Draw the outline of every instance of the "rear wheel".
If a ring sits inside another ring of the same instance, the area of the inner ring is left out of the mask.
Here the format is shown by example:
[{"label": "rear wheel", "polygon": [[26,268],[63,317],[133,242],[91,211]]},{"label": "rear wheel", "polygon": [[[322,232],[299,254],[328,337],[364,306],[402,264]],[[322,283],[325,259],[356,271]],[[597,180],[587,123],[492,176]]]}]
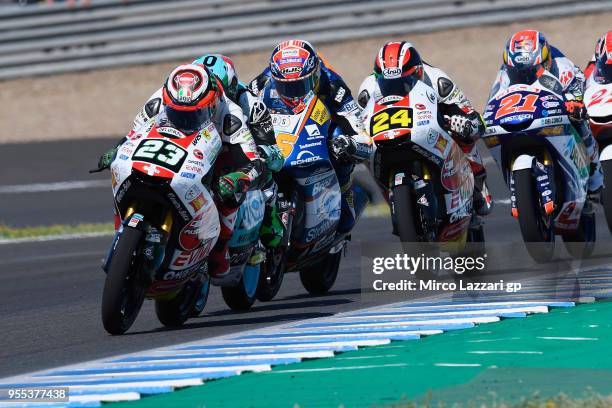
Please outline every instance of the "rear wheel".
[{"label": "rear wheel", "polygon": [[514,172],[514,176],[516,203],[518,214],[518,218],[522,236],[531,257],[538,262],[542,263],[550,261],[554,254],[554,236],[552,220],[552,216],[545,213],[542,208],[535,186],[531,169],[523,169]]},{"label": "rear wheel", "polygon": [[310,294],[317,295],[321,295],[327,293],[332,287],[336,280],[342,256],[342,250],[335,253],[328,253],[323,260],[300,270],[299,275],[303,286]]},{"label": "rear wheel", "polygon": [[601,162],[601,163],[604,180],[604,187],[602,190],[601,195],[602,203],[609,231],[612,233],[612,160],[605,160]]},{"label": "rear wheel", "polygon": [[158,320],[165,326],[170,327],[176,327],[182,325],[189,317],[193,316],[195,309],[195,305],[202,294],[202,289],[205,282],[203,278],[199,276],[188,281],[174,298],[167,300],[155,300],[155,309]]},{"label": "rear wheel", "polygon": [[258,286],[260,271],[260,264],[254,265],[247,264],[245,266],[242,277],[239,284],[233,287],[222,287],[222,295],[225,302],[233,311],[248,311],[256,300],[256,295]]},{"label": "rear wheel", "polygon": [[125,228],[118,241],[108,268],[102,298],[102,322],[107,332],[113,335],[123,334],[131,327],[139,312],[143,303],[146,289],[138,279],[138,266],[137,261],[138,251],[142,236],[142,231],[132,228]]},{"label": "rear wheel", "polygon": [[261,268],[256,296],[259,301],[270,301],[276,296],[281,287],[286,267],[286,248],[272,248],[267,251],[265,261],[261,264]]}]

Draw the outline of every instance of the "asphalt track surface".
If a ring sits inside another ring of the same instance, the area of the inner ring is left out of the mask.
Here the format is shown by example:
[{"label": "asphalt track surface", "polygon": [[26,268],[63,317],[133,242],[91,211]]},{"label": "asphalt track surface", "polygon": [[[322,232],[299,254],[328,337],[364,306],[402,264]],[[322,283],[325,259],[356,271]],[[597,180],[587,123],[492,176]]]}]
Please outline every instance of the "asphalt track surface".
[{"label": "asphalt track surface", "polygon": [[[343,259],[338,280],[329,295],[318,297],[308,296],[302,287],[297,274],[288,274],[277,298],[269,303],[256,303],[249,313],[233,313],[225,306],[218,288],[213,288],[204,315],[191,319],[181,329],[167,330],[156,319],[152,302],[146,302],[132,329],[124,336],[110,337],[103,329],[100,319],[100,307],[104,275],[100,267],[112,237],[0,245],[0,377],[199,339],[296,320],[327,316],[335,313],[369,306],[360,296],[360,242],[398,242],[390,233],[390,221],[385,218],[360,219],[348,249],[348,256]],[[112,139],[0,146],[0,174],[4,175],[0,181],[0,222],[11,226],[44,225],[56,223],[109,222],[112,212],[110,185],[91,188],[60,191],[12,193],[3,192],[2,187],[35,183],[49,183],[90,179],[87,169],[95,167],[99,153],[113,143]],[[499,205],[486,221],[485,232],[488,242],[520,241],[518,225],[510,215],[508,205]],[[507,198],[508,194],[497,171],[490,169],[490,187],[497,198]],[[599,238],[609,239],[609,235],[599,211]],[[90,176],[92,180],[108,179],[108,173]]]}]

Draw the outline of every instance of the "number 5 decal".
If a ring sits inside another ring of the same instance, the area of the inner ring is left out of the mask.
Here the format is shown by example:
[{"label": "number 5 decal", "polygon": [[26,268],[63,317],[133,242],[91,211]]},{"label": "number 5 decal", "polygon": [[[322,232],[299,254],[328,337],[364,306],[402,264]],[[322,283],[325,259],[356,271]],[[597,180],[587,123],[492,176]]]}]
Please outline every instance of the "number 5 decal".
[{"label": "number 5 decal", "polygon": [[[496,113],[495,118],[496,119],[509,115],[516,113],[528,113],[535,112],[536,110],[535,102],[537,101],[539,95],[533,94],[529,94],[524,96],[520,94],[517,93],[506,96],[500,103],[500,106]],[[523,101],[522,105],[516,106]]]}]

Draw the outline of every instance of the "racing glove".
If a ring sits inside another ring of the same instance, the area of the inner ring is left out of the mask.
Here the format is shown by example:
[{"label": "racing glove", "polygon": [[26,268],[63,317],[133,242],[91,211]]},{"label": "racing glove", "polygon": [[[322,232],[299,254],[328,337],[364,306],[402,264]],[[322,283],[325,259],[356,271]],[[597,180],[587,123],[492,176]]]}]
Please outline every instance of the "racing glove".
[{"label": "racing glove", "polygon": [[459,115],[453,115],[451,116],[445,116],[445,117],[449,131],[468,143],[472,142],[471,136],[474,132],[472,122],[469,118]]},{"label": "racing glove", "polygon": [[328,142],[329,148],[333,157],[339,161],[351,161],[352,156],[356,153],[356,146],[354,140],[350,137],[344,135],[340,135],[332,139]]},{"label": "racing glove", "polygon": [[111,163],[113,162],[116,156],[118,150],[117,146],[106,151],[99,159],[98,164],[98,168],[97,170],[99,171],[110,168]]},{"label": "racing glove", "polygon": [[272,145],[268,146],[264,145],[261,145],[257,147],[261,159],[265,162],[267,167],[270,171],[275,172],[279,171],[282,167],[284,163],[284,158],[282,153],[277,145]]},{"label": "racing glove", "polygon": [[565,106],[568,113],[570,119],[574,121],[579,122],[587,119],[588,117],[586,108],[584,102],[573,100],[575,101],[569,101],[565,102]]},{"label": "racing glove", "polygon": [[247,174],[240,171],[229,173],[219,178],[217,191],[221,199],[225,200],[233,198],[238,194],[245,193],[249,188],[250,184],[250,180]]}]

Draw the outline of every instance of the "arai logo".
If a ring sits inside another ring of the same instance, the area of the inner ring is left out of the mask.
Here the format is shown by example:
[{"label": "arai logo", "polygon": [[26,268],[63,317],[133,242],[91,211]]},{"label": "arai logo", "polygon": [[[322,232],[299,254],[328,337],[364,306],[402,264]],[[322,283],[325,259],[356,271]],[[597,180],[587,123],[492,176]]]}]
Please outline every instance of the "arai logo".
[{"label": "arai logo", "polygon": [[393,68],[385,68],[383,71],[383,76],[387,78],[395,78],[401,75],[401,68],[397,67]]}]

